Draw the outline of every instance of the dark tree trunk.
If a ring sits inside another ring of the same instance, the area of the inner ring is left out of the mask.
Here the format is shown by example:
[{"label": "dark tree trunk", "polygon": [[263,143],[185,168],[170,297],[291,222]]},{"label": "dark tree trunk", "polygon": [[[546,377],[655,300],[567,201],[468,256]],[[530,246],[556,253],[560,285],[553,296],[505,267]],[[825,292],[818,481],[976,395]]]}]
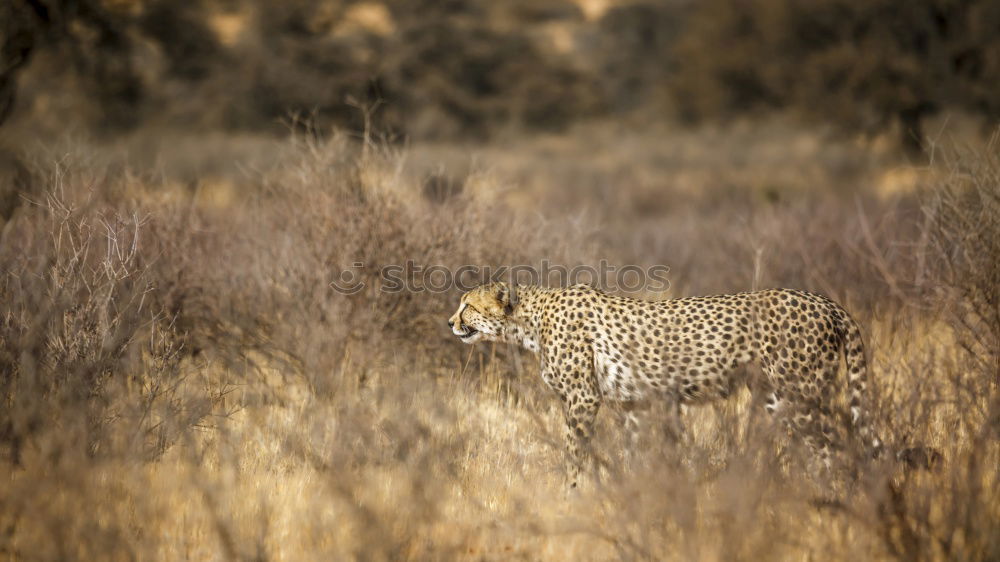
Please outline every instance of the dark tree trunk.
[{"label": "dark tree trunk", "polygon": [[4,122],[13,110],[16,95],[17,75],[21,68],[27,63],[34,48],[39,29],[37,20],[33,12],[22,5],[8,0],[0,9],[0,125]]},{"label": "dark tree trunk", "polygon": [[16,84],[13,76],[13,72],[0,74],[0,126],[5,121],[12,111],[16,100]]}]

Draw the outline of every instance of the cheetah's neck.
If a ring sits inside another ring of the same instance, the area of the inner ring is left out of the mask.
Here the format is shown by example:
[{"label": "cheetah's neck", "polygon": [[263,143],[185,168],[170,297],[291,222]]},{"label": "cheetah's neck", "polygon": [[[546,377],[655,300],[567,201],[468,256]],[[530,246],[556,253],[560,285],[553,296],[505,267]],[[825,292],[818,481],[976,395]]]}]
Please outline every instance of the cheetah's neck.
[{"label": "cheetah's neck", "polygon": [[550,298],[551,294],[557,290],[534,286],[517,286],[518,303],[505,330],[505,338],[507,342],[519,345],[530,351],[537,353],[540,349],[540,341],[539,334],[540,330],[538,313],[546,299]]}]

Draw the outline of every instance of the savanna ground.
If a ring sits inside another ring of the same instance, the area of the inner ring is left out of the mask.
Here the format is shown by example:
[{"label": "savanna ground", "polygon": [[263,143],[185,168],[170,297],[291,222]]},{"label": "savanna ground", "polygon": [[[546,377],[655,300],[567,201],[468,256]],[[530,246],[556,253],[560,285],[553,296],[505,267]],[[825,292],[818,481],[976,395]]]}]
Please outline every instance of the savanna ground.
[{"label": "savanna ground", "polygon": [[[0,551],[4,559],[274,559],[665,559],[669,560],[998,559],[1000,550],[1000,170],[996,141],[960,141],[945,133],[936,137],[930,164],[911,165],[877,146],[773,120],[717,128],[641,130],[611,124],[580,126],[558,135],[511,136],[480,145],[413,143],[409,147],[333,131],[307,130],[282,139],[232,135],[133,135],[110,143],[72,139],[33,146],[16,180],[31,186],[29,200],[10,213],[0,241],[0,477]],[[862,324],[870,360],[874,416],[889,447],[932,446],[944,456],[933,470],[904,471],[892,458],[860,462],[852,449],[842,455],[850,470],[817,475],[796,442],[775,429],[746,390],[728,404],[693,409],[684,415],[688,433],[674,440],[649,430],[638,462],[626,471],[615,416],[601,412],[595,454],[600,468],[590,484],[569,498],[564,491],[561,410],[539,378],[533,357],[505,346],[459,344],[444,324],[457,303],[458,291],[383,293],[379,269],[408,261],[425,266],[538,264],[544,258],[555,264],[669,265],[671,286],[660,298],[781,286],[820,291],[843,303]],[[365,279],[366,289],[348,297],[330,286],[347,269]]]}]

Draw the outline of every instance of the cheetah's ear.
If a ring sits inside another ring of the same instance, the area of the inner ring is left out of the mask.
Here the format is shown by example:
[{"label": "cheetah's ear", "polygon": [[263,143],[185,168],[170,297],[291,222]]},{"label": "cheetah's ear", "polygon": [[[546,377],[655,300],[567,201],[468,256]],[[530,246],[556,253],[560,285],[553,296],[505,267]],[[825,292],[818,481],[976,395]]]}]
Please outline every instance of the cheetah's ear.
[{"label": "cheetah's ear", "polygon": [[514,306],[517,304],[517,296],[513,285],[509,285],[505,283],[501,283],[496,293],[495,297],[503,308],[505,314],[509,315],[512,314]]}]

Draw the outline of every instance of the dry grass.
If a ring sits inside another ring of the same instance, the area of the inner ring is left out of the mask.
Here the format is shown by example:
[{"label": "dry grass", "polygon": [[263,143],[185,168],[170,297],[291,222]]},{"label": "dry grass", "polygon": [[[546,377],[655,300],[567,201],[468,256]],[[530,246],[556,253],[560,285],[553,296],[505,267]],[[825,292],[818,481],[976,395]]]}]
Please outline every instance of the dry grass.
[{"label": "dry grass", "polygon": [[[660,154],[640,136],[624,136],[599,159],[558,149],[546,157],[536,143],[504,152],[483,148],[478,162],[454,162],[456,151],[418,146],[403,152],[342,137],[292,139],[280,145],[281,162],[255,148],[242,174],[216,170],[228,182],[202,182],[196,165],[186,182],[115,161],[114,151],[75,147],[73,156],[37,164],[34,204],[20,208],[3,230],[0,337],[0,551],[6,559],[705,559],[996,559],[1000,554],[1000,408],[997,315],[1000,167],[992,150],[920,172],[932,188],[918,193],[872,194],[886,163],[853,158],[861,148],[775,133],[802,147],[805,173],[781,173],[770,187],[758,158],[780,146],[719,145],[719,134],[705,133],[701,153],[675,154],[679,141],[666,141]],[[845,302],[865,325],[877,395],[875,415],[892,447],[933,445],[946,459],[934,472],[905,472],[890,459],[848,464],[831,479],[808,472],[797,445],[778,432],[745,392],[734,402],[687,412],[688,433],[676,444],[651,430],[635,467],[624,469],[614,416],[600,415],[596,450],[602,468],[579,495],[564,497],[559,406],[543,388],[530,357],[502,346],[464,347],[443,326],[458,294],[381,293],[378,267],[410,260],[426,265],[537,263],[542,258],[568,265],[598,261],[670,264],[674,295],[781,285],[821,290]],[[349,298],[332,290],[329,283],[358,261],[369,288]],[[744,185],[718,167],[727,161],[756,172]],[[540,214],[523,212],[529,196]]]}]

